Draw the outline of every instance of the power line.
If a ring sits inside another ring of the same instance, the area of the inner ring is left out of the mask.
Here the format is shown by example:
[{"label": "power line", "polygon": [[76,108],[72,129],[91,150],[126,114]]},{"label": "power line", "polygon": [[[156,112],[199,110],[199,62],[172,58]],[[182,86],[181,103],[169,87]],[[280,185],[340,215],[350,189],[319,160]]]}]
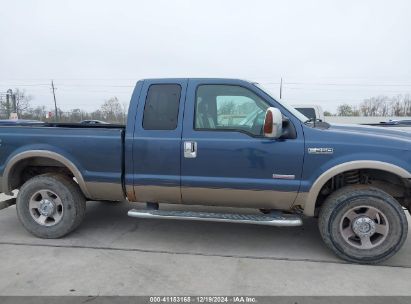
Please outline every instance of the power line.
[{"label": "power line", "polygon": [[49,86],[49,84],[8,84],[2,83],[4,84],[0,84],[1,86],[5,86],[6,88],[6,86],[10,87],[15,86],[15,87],[22,86],[31,86],[35,87],[36,86]]},{"label": "power line", "polygon": [[136,86],[134,85],[115,85],[97,84],[86,84],[88,85],[80,84],[60,84],[60,86],[69,87],[105,87],[122,88],[133,88]]},{"label": "power line", "polygon": [[[370,83],[366,84],[356,83],[319,83],[299,82],[284,82],[281,84],[285,86],[288,85],[305,85],[310,86],[308,85],[319,86],[354,86],[359,87],[364,86],[362,87],[375,86],[379,86],[377,87],[385,86],[389,87],[394,86],[400,86],[411,87],[411,83],[409,84],[382,84],[374,83],[370,84]],[[275,84],[277,85],[282,83],[274,82],[262,82],[262,84]]]},{"label": "power line", "polygon": [[[115,87],[124,88],[133,88],[136,86],[134,85],[116,85],[96,84],[59,84],[60,86],[69,87],[112,87],[117,88]],[[7,87],[13,86],[17,87],[22,86],[32,87],[41,86],[49,86],[49,84],[11,84],[1,83],[0,86],[9,86]]]},{"label": "power line", "polygon": [[[392,83],[388,82],[382,83],[350,83],[312,82],[286,82],[281,80],[280,82],[261,82],[261,84],[281,85],[285,86],[289,85],[316,86],[337,86],[348,87],[350,86],[359,87],[411,87],[411,83]],[[136,85],[121,85],[99,84],[68,84],[60,83],[59,86],[62,87],[98,87],[121,88],[134,88]],[[24,86],[28,87],[45,86],[50,86],[46,83],[26,84],[20,83],[10,84],[2,82],[4,83],[0,83],[0,86],[17,86],[15,87]]]}]

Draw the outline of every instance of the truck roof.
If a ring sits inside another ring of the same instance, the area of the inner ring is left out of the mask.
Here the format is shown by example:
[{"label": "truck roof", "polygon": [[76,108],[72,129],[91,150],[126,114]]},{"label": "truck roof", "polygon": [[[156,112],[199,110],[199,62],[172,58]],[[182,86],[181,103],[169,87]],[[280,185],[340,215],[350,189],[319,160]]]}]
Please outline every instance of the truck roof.
[{"label": "truck roof", "polygon": [[142,81],[174,81],[191,80],[195,80],[200,81],[198,80],[217,81],[221,80],[230,81],[241,81],[251,83],[255,83],[257,82],[248,80],[244,79],[234,78],[229,78],[215,77],[217,78],[209,77],[182,77],[180,78],[146,78],[139,80]]}]

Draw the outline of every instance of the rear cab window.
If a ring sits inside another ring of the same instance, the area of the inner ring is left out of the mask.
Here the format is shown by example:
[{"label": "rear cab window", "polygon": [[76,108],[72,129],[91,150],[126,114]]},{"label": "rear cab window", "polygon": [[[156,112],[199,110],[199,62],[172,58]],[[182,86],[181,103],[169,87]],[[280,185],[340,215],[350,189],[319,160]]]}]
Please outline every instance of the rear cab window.
[{"label": "rear cab window", "polygon": [[143,120],[143,129],[148,130],[174,130],[177,128],[179,107],[181,92],[182,87],[178,84],[154,84],[149,87],[145,104]]}]

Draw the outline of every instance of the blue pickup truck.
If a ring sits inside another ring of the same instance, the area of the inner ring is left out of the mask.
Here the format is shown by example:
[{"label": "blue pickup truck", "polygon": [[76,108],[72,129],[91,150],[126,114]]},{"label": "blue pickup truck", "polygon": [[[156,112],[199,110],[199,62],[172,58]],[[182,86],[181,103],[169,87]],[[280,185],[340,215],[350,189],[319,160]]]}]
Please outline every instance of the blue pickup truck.
[{"label": "blue pickup truck", "polygon": [[[411,134],[382,128],[363,126],[339,126],[309,119],[285,103],[275,99],[257,83],[234,79],[147,79],[137,82],[131,100],[126,126],[105,124],[66,124],[48,123],[28,125],[0,126],[0,158],[1,192],[8,194],[17,189],[16,207],[18,217],[24,227],[35,236],[46,238],[60,238],[77,228],[84,217],[87,200],[128,201],[146,202],[148,208],[128,211],[131,217],[242,223],[277,226],[302,226],[304,217],[318,217],[320,234],[328,247],[343,259],[358,263],[377,263],[390,257],[402,247],[408,232],[406,210],[411,210]],[[182,205],[195,205],[232,207],[231,213],[185,211]],[[175,211],[160,209],[161,203],[181,204]],[[249,213],[239,212],[239,208],[251,208]]]}]

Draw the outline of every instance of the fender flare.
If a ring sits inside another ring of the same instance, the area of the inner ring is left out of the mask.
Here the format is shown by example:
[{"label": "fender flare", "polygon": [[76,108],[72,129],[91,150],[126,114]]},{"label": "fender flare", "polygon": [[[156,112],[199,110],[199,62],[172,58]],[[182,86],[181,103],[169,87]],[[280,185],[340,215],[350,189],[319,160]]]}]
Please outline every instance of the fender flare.
[{"label": "fender flare", "polygon": [[8,161],[6,166],[3,172],[2,183],[2,188],[4,192],[10,192],[9,186],[10,174],[16,164],[23,160],[30,158],[37,157],[41,157],[51,159],[60,162],[70,170],[76,179],[83,193],[87,197],[91,197],[87,189],[86,184],[81,173],[75,165],[69,160],[65,157],[58,153],[47,150],[28,150],[15,155]]},{"label": "fender flare", "polygon": [[334,176],[346,171],[354,170],[359,169],[376,169],[392,173],[402,178],[411,178],[411,173],[404,169],[396,165],[389,163],[379,161],[365,160],[360,160],[356,161],[352,161],[343,163],[335,166],[329,169],[320,175],[314,182],[306,196],[304,206],[304,215],[309,216],[314,216],[315,208],[316,201],[320,191],[327,181]]}]

